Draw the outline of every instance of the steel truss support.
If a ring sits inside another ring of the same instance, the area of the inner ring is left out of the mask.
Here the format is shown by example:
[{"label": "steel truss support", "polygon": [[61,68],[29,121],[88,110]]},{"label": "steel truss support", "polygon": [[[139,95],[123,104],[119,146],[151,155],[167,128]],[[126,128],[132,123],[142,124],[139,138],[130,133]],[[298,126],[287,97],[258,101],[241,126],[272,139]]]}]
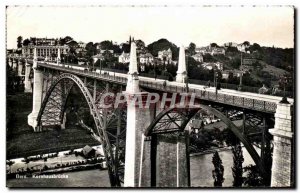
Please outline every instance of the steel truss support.
[{"label": "steel truss support", "polygon": [[[125,152],[126,116],[126,104],[122,104],[119,108],[110,108],[108,109],[103,107],[103,101],[101,101],[101,97],[108,92],[122,92],[122,87],[103,82],[97,81],[86,77],[82,79],[74,75],[66,73],[56,75],[55,72],[49,71],[43,72],[47,75],[45,80],[48,84],[44,88],[44,93],[43,102],[37,118],[38,124],[41,127],[60,125],[62,125],[68,97],[71,90],[74,85],[78,87],[85,98],[90,110],[91,115],[94,119],[95,124],[95,128],[92,128],[94,134],[98,136],[103,148],[107,164],[110,181],[112,186],[120,186],[123,181],[123,172]],[[111,97],[108,97],[104,99],[106,103],[114,103],[115,98]]]},{"label": "steel truss support", "polygon": [[249,141],[235,124],[221,112],[217,110],[212,107],[205,105],[201,105],[200,104],[201,108],[193,108],[185,110],[167,109],[158,114],[154,120],[146,130],[144,134],[147,138],[151,136],[155,141],[155,136],[160,134],[164,134],[178,132],[183,131],[186,126],[190,120],[198,111],[202,109],[207,111],[213,114],[224,122],[228,127],[244,145],[247,150],[258,167],[264,179],[267,175],[264,166],[261,159],[256,151]]}]

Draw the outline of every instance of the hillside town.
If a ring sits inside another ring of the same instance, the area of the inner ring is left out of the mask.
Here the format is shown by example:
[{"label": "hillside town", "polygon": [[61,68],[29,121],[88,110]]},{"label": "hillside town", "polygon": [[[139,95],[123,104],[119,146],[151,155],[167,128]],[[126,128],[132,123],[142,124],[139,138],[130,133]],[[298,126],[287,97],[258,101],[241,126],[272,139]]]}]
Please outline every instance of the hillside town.
[{"label": "hillside town", "polygon": [[[241,89],[242,84],[244,91],[259,92],[264,94],[283,95],[283,89],[287,92],[289,96],[292,96],[292,85],[291,81],[293,68],[292,63],[294,50],[270,47],[263,47],[256,43],[252,43],[245,41],[241,43],[227,42],[221,45],[214,43],[202,47],[198,46],[194,43],[190,43],[186,48],[186,57],[188,68],[189,81],[198,84],[210,84],[207,82],[213,82],[214,86],[218,81],[221,85],[221,87],[233,89]],[[146,76],[164,79],[172,81],[176,75],[176,71],[178,60],[179,47],[165,39],[161,39],[146,46],[144,42],[140,39],[136,40],[130,36],[128,40],[123,43],[118,43],[111,40],[107,40],[99,42],[87,42],[77,41],[69,36],[62,38],[51,38],[31,37],[24,39],[20,35],[17,39],[17,49],[8,49],[6,54],[11,55],[32,58],[35,47],[37,51],[38,60],[51,61],[55,61],[59,51],[62,63],[71,63],[85,66],[89,69],[98,68],[111,70],[126,73],[129,64],[130,58],[129,54],[131,42],[135,42],[137,46],[137,55],[139,72],[142,76]]]}]

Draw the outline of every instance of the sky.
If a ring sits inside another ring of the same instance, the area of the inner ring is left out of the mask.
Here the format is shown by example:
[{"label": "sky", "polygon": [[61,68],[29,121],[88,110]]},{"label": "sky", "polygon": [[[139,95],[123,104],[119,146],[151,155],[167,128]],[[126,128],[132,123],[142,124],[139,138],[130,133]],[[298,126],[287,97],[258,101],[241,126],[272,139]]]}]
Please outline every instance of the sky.
[{"label": "sky", "polygon": [[206,46],[210,43],[214,42],[220,45],[226,42],[232,42],[241,43],[245,41],[252,43],[258,43],[263,46],[272,46],[286,48],[290,48],[294,47],[294,11],[293,7],[255,7],[247,6],[243,7],[237,6],[233,7],[173,6],[110,6],[8,6],[6,10],[7,49],[16,48],[17,44],[17,37],[21,36],[25,39],[31,37],[41,37],[56,38],[70,36],[77,41],[90,42],[100,42],[104,40],[111,40],[114,42],[120,43],[128,41],[130,35],[137,39],[142,39],[147,45],[161,38],[165,38],[179,46],[181,45],[188,46],[191,41],[198,46]]}]

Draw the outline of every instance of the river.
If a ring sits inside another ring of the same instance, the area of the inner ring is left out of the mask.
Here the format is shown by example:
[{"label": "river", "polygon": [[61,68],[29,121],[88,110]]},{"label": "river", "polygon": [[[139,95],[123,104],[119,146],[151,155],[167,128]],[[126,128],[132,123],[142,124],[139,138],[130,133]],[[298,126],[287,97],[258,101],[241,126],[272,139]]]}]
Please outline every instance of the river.
[{"label": "river", "polygon": [[[10,187],[110,187],[109,179],[107,170],[86,170],[88,171],[69,172],[63,174],[68,175],[68,178],[58,179],[38,179],[34,178],[18,179],[11,179],[7,180],[7,186]],[[190,163],[191,187],[213,187],[213,183],[212,172],[213,168],[212,159],[212,153],[200,155],[190,157]],[[224,167],[224,176],[225,180],[223,184],[224,187],[228,187],[232,186],[233,179],[231,169],[233,161],[232,160],[232,154],[230,150],[219,152],[220,158],[222,159]],[[246,166],[254,163],[247,151],[243,148],[244,161],[243,166]]]}]

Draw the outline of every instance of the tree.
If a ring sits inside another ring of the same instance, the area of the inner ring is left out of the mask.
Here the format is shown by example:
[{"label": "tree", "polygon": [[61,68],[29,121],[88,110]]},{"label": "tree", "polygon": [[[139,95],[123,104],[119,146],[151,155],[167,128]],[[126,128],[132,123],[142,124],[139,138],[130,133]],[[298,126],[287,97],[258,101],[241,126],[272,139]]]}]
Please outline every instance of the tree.
[{"label": "tree", "polygon": [[21,48],[22,46],[23,41],[23,37],[22,36],[18,36],[17,41],[17,48]]},{"label": "tree", "polygon": [[23,46],[27,46],[31,43],[29,39],[25,39],[23,42]]},{"label": "tree", "polygon": [[113,45],[111,41],[107,40],[100,42],[100,46],[102,50],[109,50],[113,49]]},{"label": "tree", "polygon": [[212,162],[214,166],[214,170],[212,171],[212,175],[214,179],[214,186],[217,187],[222,187],[222,183],[224,182],[224,167],[217,151],[216,150],[213,156],[212,161]]},{"label": "tree", "polygon": [[7,161],[6,160],[6,164],[9,166],[10,170],[10,174],[11,172],[11,167],[15,162],[11,160]]},{"label": "tree", "polygon": [[232,172],[234,180],[233,182],[233,186],[236,187],[241,187],[243,183],[243,167],[242,165],[244,161],[243,153],[242,148],[239,142],[238,144],[232,147],[233,159],[233,163]]},{"label": "tree", "polygon": [[189,45],[188,50],[191,55],[194,55],[195,54],[195,50],[196,46],[195,43],[191,42]]},{"label": "tree", "polygon": [[170,42],[166,39],[161,39],[159,40],[154,42],[148,45],[147,47],[150,53],[154,56],[158,56],[158,52],[162,50],[168,50],[170,48],[172,52],[172,58],[173,60],[177,60],[179,55],[179,49],[174,43]]},{"label": "tree", "polygon": [[250,42],[249,41],[245,41],[244,40],[243,45],[248,46],[250,46]]},{"label": "tree", "polygon": [[255,165],[250,165],[244,168],[244,172],[248,173],[247,174],[247,175],[244,179],[244,185],[246,186],[250,186],[255,187],[262,186],[264,185],[263,181],[264,182],[263,178],[262,178],[258,169]]},{"label": "tree", "polygon": [[234,187],[238,187],[242,186],[243,180],[243,169],[242,165],[244,161],[242,149],[239,140],[231,130],[227,128],[227,129],[223,131],[225,136],[225,141],[228,146],[232,146],[233,162],[232,172],[233,176],[234,179],[233,184]]},{"label": "tree", "polygon": [[210,46],[211,47],[220,47],[215,43],[211,43]]}]

